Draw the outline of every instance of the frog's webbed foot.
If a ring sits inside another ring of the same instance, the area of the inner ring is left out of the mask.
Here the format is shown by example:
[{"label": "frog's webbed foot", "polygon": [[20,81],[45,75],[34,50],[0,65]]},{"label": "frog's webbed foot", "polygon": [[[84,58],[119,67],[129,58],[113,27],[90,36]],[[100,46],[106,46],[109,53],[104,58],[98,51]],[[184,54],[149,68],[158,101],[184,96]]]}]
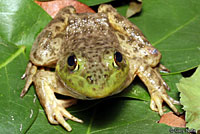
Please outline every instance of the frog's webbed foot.
[{"label": "frog's webbed foot", "polygon": [[39,70],[33,80],[35,85],[37,94],[39,99],[40,99],[40,102],[45,110],[47,116],[50,123],[55,124],[61,124],[66,130],[71,131],[72,129],[69,124],[65,121],[65,118],[68,119],[78,122],[82,123],[83,121],[75,117],[68,112],[65,108],[69,107],[74,104],[76,103],[76,99],[62,100],[57,99],[54,93],[53,87],[54,88],[58,87],[57,82],[56,76],[54,72],[47,71],[43,70]]},{"label": "frog's webbed foot", "polygon": [[173,104],[177,104],[179,102],[177,101],[176,101],[167,95],[165,88],[166,87],[163,83],[163,81],[159,73],[154,69],[149,66],[149,65],[143,62],[139,65],[141,65],[138,69],[136,73],[145,84],[146,85],[151,96],[151,100],[150,107],[153,111],[158,111],[160,115],[163,115],[163,111],[162,106],[163,101],[167,103],[170,108],[177,114],[179,114],[177,109],[176,108]]},{"label": "frog's webbed foot", "polygon": [[[83,121],[77,118],[72,115],[64,108],[63,103],[64,102],[60,103],[56,98],[51,104],[45,104],[45,106],[44,106],[46,114],[50,123],[53,124],[61,124],[66,130],[71,131],[72,129],[70,125],[65,121],[65,119],[69,119],[77,122],[82,123]],[[70,107],[74,102],[74,100],[68,100],[66,104],[65,102],[65,107]],[[67,104],[69,105],[66,105]]]},{"label": "frog's webbed foot", "polygon": [[21,78],[21,79],[25,79],[26,81],[25,85],[20,95],[20,97],[23,97],[27,92],[29,88],[33,81],[33,78],[37,71],[37,67],[30,62],[28,64],[25,72]]}]

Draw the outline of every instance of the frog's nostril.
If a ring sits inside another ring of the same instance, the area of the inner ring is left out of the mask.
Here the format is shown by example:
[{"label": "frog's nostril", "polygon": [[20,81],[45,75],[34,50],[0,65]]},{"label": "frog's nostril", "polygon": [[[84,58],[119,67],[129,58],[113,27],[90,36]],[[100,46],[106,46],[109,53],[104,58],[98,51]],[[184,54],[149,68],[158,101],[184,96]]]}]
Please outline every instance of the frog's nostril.
[{"label": "frog's nostril", "polygon": [[108,77],[108,75],[106,74],[104,74],[104,78],[107,79]]},{"label": "frog's nostril", "polygon": [[93,80],[92,76],[87,76],[87,79],[89,83],[93,84],[94,80]]}]

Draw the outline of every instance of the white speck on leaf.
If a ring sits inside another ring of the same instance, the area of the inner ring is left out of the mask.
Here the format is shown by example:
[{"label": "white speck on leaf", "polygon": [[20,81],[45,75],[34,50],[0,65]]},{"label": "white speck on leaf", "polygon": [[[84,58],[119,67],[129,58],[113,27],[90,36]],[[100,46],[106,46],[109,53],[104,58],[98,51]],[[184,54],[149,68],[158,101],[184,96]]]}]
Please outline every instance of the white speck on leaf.
[{"label": "white speck on leaf", "polygon": [[34,102],[35,104],[36,98],[36,94],[34,94],[33,104]]},{"label": "white speck on leaf", "polygon": [[31,113],[29,117],[32,118],[33,114],[33,110],[31,108]]},{"label": "white speck on leaf", "polygon": [[21,123],[20,125],[20,131],[22,131],[22,127],[23,127]]},{"label": "white speck on leaf", "polygon": [[14,116],[11,116],[11,120],[14,120]]}]

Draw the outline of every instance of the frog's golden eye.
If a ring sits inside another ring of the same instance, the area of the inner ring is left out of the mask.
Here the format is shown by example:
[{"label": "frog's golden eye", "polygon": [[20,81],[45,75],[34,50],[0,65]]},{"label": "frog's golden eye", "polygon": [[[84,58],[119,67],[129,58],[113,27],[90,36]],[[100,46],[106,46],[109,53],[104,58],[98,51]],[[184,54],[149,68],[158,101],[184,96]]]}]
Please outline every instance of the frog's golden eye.
[{"label": "frog's golden eye", "polygon": [[115,67],[119,67],[121,62],[122,62],[123,58],[122,54],[119,52],[115,52],[114,57],[114,62],[115,60],[114,65]]},{"label": "frog's golden eye", "polygon": [[67,60],[68,68],[72,71],[74,71],[78,69],[77,63],[77,59],[75,55],[70,55]]}]

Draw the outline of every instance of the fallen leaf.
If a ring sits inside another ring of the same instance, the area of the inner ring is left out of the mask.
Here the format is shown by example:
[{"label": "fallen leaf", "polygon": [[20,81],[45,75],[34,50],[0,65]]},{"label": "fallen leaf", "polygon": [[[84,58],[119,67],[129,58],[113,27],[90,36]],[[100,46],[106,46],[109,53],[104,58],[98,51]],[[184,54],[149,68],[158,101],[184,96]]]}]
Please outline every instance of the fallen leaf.
[{"label": "fallen leaf", "polygon": [[55,0],[53,1],[44,2],[36,1],[34,2],[36,3],[40,6],[53,18],[54,18],[57,13],[60,9],[70,5],[74,7],[75,7],[77,13],[81,13],[88,12],[94,13],[95,11],[91,9],[91,8],[84,4],[78,1],[74,0]]},{"label": "fallen leaf", "polygon": [[159,122],[159,123],[163,123],[169,126],[176,127],[181,127],[185,128],[186,123],[185,120],[180,117],[179,117],[172,112],[167,112],[169,113],[164,114],[161,118]]}]

